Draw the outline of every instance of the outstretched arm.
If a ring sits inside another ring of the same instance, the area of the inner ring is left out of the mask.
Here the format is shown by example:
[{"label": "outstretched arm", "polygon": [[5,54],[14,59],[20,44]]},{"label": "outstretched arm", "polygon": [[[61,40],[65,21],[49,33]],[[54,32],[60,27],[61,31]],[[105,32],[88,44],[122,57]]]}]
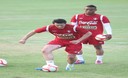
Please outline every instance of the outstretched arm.
[{"label": "outstretched arm", "polygon": [[34,30],[30,32],[23,37],[19,42],[19,43],[24,44],[25,44],[25,43],[29,37],[34,36],[32,35],[36,34],[36,32]]}]

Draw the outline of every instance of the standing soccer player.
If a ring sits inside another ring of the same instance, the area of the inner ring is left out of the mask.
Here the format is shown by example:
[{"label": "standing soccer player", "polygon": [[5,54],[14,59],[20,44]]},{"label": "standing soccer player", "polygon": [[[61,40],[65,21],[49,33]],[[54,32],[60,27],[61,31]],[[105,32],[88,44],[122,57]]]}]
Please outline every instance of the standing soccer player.
[{"label": "standing soccer player", "polygon": [[[107,33],[106,35],[106,39],[109,40],[112,38],[112,30],[111,28],[109,19],[107,17],[100,14],[95,13],[97,9],[95,5],[88,5],[84,8],[85,12],[86,13],[81,14],[77,14],[72,17],[71,21],[72,25],[78,26],[82,28],[86,28],[85,29],[90,31],[91,33],[92,31],[92,36],[87,40],[84,42],[82,43],[84,44],[88,44],[88,43],[92,45],[93,45],[96,50],[97,60],[96,58],[95,64],[102,64],[103,62],[102,60],[104,52],[102,46],[103,43],[104,45],[104,41],[99,41],[95,39],[95,36],[99,34],[103,34],[104,30],[105,29]],[[80,51],[79,55],[75,56],[77,57],[77,62],[76,60],[75,64],[84,64],[85,62],[82,55],[82,53],[84,52]]]},{"label": "standing soccer player", "polygon": [[[53,19],[53,24],[46,26],[40,27],[42,28],[37,28],[37,29],[30,32],[23,37],[19,42],[23,44],[25,44],[26,40],[30,37],[37,33],[45,32],[47,31],[54,35],[55,37],[55,39],[51,41],[46,45],[43,47],[42,52],[43,56],[46,61],[47,66],[48,65],[52,65],[55,66],[54,64],[54,60],[52,52],[53,51],[62,47],[66,47],[65,50],[67,52],[68,56],[67,61],[68,63],[66,67],[66,70],[71,70],[73,68],[74,64],[74,63],[76,60],[75,58],[79,51],[81,50],[82,46],[81,42],[85,39],[89,37],[92,33],[89,31],[85,31],[85,29],[78,27],[68,24],[66,24],[66,20],[62,19],[55,19],[54,21]],[[81,34],[82,36],[82,37],[80,36]]]}]

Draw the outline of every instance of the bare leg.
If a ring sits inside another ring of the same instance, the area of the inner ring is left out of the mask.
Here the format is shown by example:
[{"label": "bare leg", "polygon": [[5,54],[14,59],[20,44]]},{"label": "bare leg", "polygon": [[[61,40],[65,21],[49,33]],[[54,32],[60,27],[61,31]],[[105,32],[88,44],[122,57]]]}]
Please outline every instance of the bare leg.
[{"label": "bare leg", "polygon": [[74,68],[74,63],[76,60],[76,55],[74,54],[68,54],[67,60],[68,64],[67,63],[66,70],[70,71],[68,70],[73,70]]},{"label": "bare leg", "polygon": [[42,50],[42,52],[43,56],[46,61],[47,64],[52,63],[50,64],[54,64],[54,60],[53,62],[54,58],[54,55],[53,57],[52,51],[56,50],[56,49],[60,48],[60,45],[45,45]]},{"label": "bare leg", "polygon": [[75,56],[77,55],[73,54],[68,54],[68,58],[67,62],[70,64],[72,64],[76,61],[76,57]]},{"label": "bare leg", "polygon": [[103,45],[94,45],[95,50],[96,48],[96,52],[97,58],[95,64],[102,64],[102,59],[104,52],[102,46]]},{"label": "bare leg", "polygon": [[78,51],[80,52],[76,55],[77,59],[75,63],[76,64],[84,64],[85,63],[82,53],[83,55],[83,51],[81,50],[82,51]]},{"label": "bare leg", "polygon": [[104,53],[103,48],[102,50],[102,45],[94,45],[94,47],[96,50],[96,55],[103,55]]}]

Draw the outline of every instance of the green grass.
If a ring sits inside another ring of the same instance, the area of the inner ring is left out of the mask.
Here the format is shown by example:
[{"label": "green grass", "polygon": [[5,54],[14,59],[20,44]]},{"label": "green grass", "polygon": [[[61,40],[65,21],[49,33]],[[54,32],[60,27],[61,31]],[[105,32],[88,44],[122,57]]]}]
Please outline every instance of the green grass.
[{"label": "green grass", "polygon": [[[128,15],[127,17],[128,11],[128,4],[127,6],[128,1],[126,0],[80,0],[82,1],[76,0],[0,0],[0,58],[5,58],[8,62],[8,66],[6,67],[0,67],[0,78],[128,78],[128,61],[128,32],[127,34],[128,28],[127,24],[128,22]],[[107,16],[111,21],[111,23],[113,31],[113,39],[109,41],[108,40],[104,46],[105,53],[103,61],[104,59],[104,64],[102,65],[95,65],[94,62],[96,58],[94,49],[92,46],[86,45],[83,46],[84,54],[84,59],[85,57],[87,63],[83,65],[75,65],[75,70],[73,71],[65,71],[66,61],[66,53],[64,52],[64,48],[57,50],[54,52],[55,58],[55,62],[59,67],[59,71],[57,72],[50,72],[52,73],[37,71],[34,69],[37,67],[43,66],[45,63],[40,50],[47,42],[53,39],[53,38],[54,37],[47,33],[40,34],[36,35],[29,39],[25,45],[22,45],[18,43],[19,39],[23,36],[28,32],[38,27],[39,27],[50,24],[53,19],[62,17],[62,18],[66,19],[69,23],[71,18],[74,14],[81,13],[83,13],[83,7],[88,4],[93,4],[97,5],[98,9],[97,13],[100,13]]]}]

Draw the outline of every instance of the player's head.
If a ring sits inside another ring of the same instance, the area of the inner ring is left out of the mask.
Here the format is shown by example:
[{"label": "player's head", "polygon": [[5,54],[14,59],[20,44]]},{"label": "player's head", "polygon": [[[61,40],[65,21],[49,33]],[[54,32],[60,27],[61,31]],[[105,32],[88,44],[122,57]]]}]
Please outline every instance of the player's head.
[{"label": "player's head", "polygon": [[59,29],[63,29],[65,27],[66,23],[67,23],[65,19],[54,19],[52,23]]},{"label": "player's head", "polygon": [[97,9],[98,8],[94,5],[87,5],[87,7],[86,5],[84,9],[85,11],[86,16],[87,15],[91,15],[95,14],[95,12]]}]

